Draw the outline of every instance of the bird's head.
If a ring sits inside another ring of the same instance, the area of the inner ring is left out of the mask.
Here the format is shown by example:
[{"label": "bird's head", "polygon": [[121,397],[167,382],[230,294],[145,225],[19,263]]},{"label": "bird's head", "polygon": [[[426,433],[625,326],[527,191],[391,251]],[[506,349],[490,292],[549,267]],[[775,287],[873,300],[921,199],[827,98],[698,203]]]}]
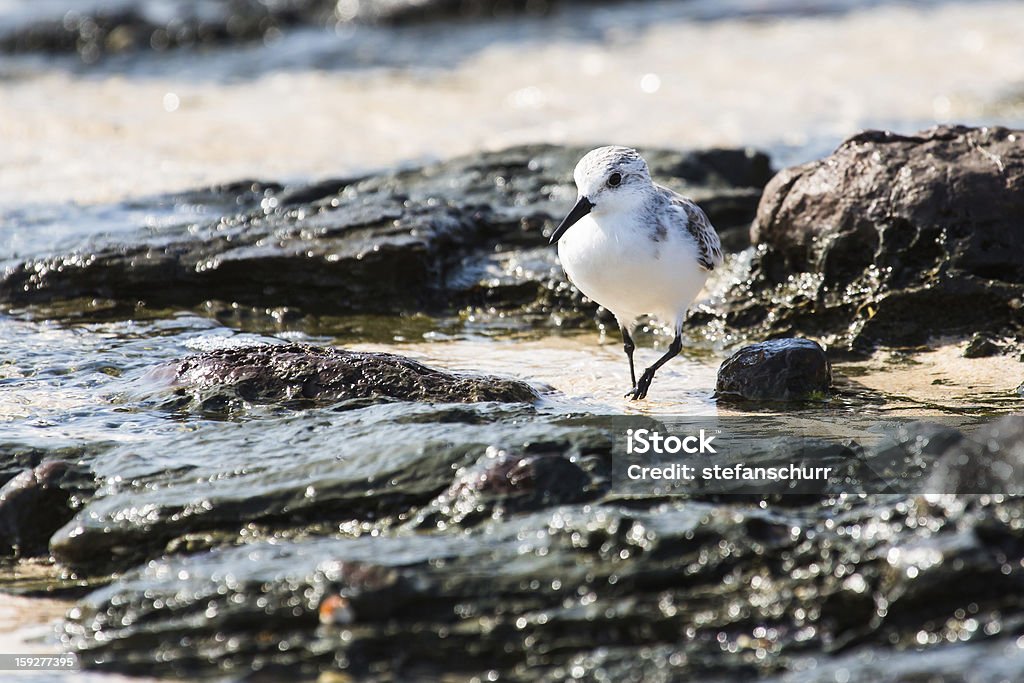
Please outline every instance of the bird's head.
[{"label": "bird's head", "polygon": [[647,164],[637,151],[631,148],[618,146],[607,146],[592,150],[579,161],[573,173],[578,192],[577,203],[551,236],[550,243],[554,243],[574,224],[590,212],[597,215],[634,211],[648,200],[653,186]]}]

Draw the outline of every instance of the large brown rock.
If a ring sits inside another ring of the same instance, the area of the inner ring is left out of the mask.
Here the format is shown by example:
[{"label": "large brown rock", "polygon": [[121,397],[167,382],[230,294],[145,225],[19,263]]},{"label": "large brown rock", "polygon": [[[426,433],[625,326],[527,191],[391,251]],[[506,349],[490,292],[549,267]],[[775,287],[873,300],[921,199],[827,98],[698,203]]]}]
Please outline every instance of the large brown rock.
[{"label": "large brown rock", "polygon": [[752,279],[734,291],[728,319],[738,327],[761,326],[771,331],[831,335],[852,346],[920,344],[935,336],[967,335],[982,330],[1019,333],[1024,318],[1021,309],[1024,298],[1024,131],[943,125],[908,137],[874,130],[851,137],[827,158],[780,172],[767,186],[752,227],[752,241],[758,246]]},{"label": "large brown rock", "polygon": [[358,399],[375,402],[391,400],[466,403],[487,401],[508,402],[533,402],[538,396],[529,385],[516,380],[485,376],[455,374],[432,368],[402,356],[383,353],[356,352],[301,344],[245,346],[215,350],[186,358],[176,367],[175,384],[179,385],[178,393],[204,410],[231,410],[245,404],[275,404],[301,406]]}]

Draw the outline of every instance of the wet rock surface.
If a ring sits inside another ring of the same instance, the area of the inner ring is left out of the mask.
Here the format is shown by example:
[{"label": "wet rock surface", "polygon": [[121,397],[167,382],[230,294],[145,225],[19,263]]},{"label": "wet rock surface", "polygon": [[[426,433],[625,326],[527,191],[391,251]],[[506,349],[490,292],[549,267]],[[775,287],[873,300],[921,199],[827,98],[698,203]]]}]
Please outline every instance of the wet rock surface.
[{"label": "wet rock surface", "polygon": [[802,400],[827,396],[831,385],[831,365],[822,346],[811,340],[796,338],[782,338],[744,347],[725,360],[720,367],[716,384],[716,394],[721,397],[761,401],[779,401]]},{"label": "wet rock surface", "polygon": [[958,441],[944,450],[932,473],[932,489],[947,492],[965,494],[992,491],[1006,491],[1024,495],[1024,489],[1021,485],[1024,480],[1024,416],[1016,415],[1002,418],[987,425],[971,440]]},{"label": "wet rock surface", "polygon": [[88,468],[64,461],[49,460],[12,478],[0,490],[0,557],[34,557],[48,554],[48,547],[50,536],[71,519],[76,511],[93,492],[96,486],[92,475]]},{"label": "wet rock surface", "polygon": [[[31,329],[42,340],[23,353],[4,381],[41,374],[50,394],[22,412],[44,426],[54,403],[75,417],[38,449],[36,429],[11,434],[14,459],[1,465],[4,479],[84,441],[101,445],[80,452],[97,484],[61,528],[50,522],[31,529],[36,547],[48,545],[62,573],[99,588],[81,599],[61,627],[62,642],[90,668],[199,680],[232,677],[255,668],[268,678],[310,679],[335,672],[359,680],[501,679],[506,680],[839,680],[903,680],[991,670],[994,680],[1024,680],[1017,640],[1024,627],[1020,597],[1024,498],[987,491],[1020,485],[1020,424],[1012,419],[989,426],[911,424],[881,443],[844,434],[841,440],[794,436],[794,424],[830,419],[847,429],[871,403],[794,406],[795,420],[752,431],[762,446],[744,462],[832,466],[841,475],[833,486],[793,485],[789,495],[761,495],[762,486],[739,480],[680,496],[610,485],[620,416],[583,415],[533,399],[459,403],[494,390],[393,357],[297,344],[237,347],[239,332],[178,308],[244,310],[315,333],[292,316],[321,314],[483,311],[548,325],[551,317],[586,319],[593,310],[567,287],[542,234],[574,198],[568,177],[578,151],[532,146],[383,175],[293,187],[247,183],[156,200],[199,207],[190,218],[104,235],[65,253],[23,254],[8,262],[0,292],[6,304],[45,306],[60,324],[15,320],[0,336],[16,347]],[[650,153],[655,173],[701,200],[720,228],[743,226],[768,172],[766,158],[735,152]],[[761,375],[738,385],[791,391],[781,377],[821,378],[823,352],[793,340],[760,345]],[[392,341],[398,319],[404,336],[438,331],[433,322],[395,316],[382,326]],[[157,363],[171,372],[152,393],[133,384]],[[806,366],[770,349],[775,343],[808,354]],[[38,485],[34,474],[7,483],[16,493]],[[962,467],[964,456],[997,466],[990,472]],[[213,341],[230,347],[178,360]],[[786,298],[781,325],[801,304]],[[762,245],[754,259],[763,268],[771,249]],[[753,312],[767,289],[745,302]],[[363,315],[344,324],[370,325]]]},{"label": "wet rock surface", "polygon": [[[532,405],[484,403],[448,406],[402,403],[372,405],[356,409],[291,411],[238,422],[206,421],[188,432],[161,439],[158,446],[122,444],[93,465],[102,484],[90,503],[52,537],[51,551],[63,565],[98,574],[131,567],[162,554],[206,550],[259,537],[378,533],[431,514],[451,528],[468,527],[494,511],[511,514],[593,497],[590,474],[571,462],[554,462],[554,458],[589,458],[606,463],[610,445],[606,438],[588,432],[555,427],[535,418]],[[460,478],[455,473],[485,461],[490,472],[489,451],[522,453],[521,459],[493,468],[496,479]],[[465,487],[474,509],[446,516],[434,501]],[[155,457],[154,448],[175,457]]]},{"label": "wet rock surface", "polygon": [[[191,307],[212,310],[252,307],[252,315],[281,321],[304,315],[425,313],[448,314],[469,310],[482,315],[512,316],[535,325],[568,324],[588,319],[594,309],[567,283],[544,235],[575,200],[571,171],[587,148],[528,146],[459,158],[445,163],[364,178],[336,179],[300,187],[248,182],[165,198],[159,203],[193,206],[193,214],[219,216],[207,222],[182,221],[161,227],[96,236],[80,249],[9,262],[0,281],[0,305],[44,305],[64,311],[95,310],[99,300],[106,316],[132,317],[142,308]],[[645,150],[654,176],[699,201],[721,230],[745,230],[771,171],[766,155],[747,150],[671,151]]]},{"label": "wet rock surface", "polygon": [[[88,667],[143,674],[155,667],[191,680],[210,679],[252,667],[302,680],[333,671],[366,680],[475,676],[490,670],[510,679],[612,678],[739,680],[789,673],[810,676],[803,665],[813,656],[824,670],[865,650],[885,659],[922,649],[942,654],[948,644],[984,649],[1024,625],[1019,599],[1024,497],[949,495],[955,489],[978,492],[970,471],[949,460],[979,447],[988,461],[1019,462],[1021,418],[1010,418],[976,430],[913,421],[873,445],[822,442],[793,434],[764,444],[771,457],[871,469],[886,493],[809,493],[766,500],[738,486],[736,495],[667,496],[649,491],[608,489],[614,431],[593,416],[555,420],[521,407],[384,404],[349,411],[307,410],[242,422],[200,423],[156,446],[174,461],[140,457],[150,445],[122,445],[93,464],[102,484],[96,495],[50,542],[58,561],[82,575],[123,574],[79,601],[62,630],[63,641]],[[898,475],[906,471],[930,481],[927,492]],[[1019,470],[999,485],[1022,484]]]},{"label": "wet rock surface", "polygon": [[176,367],[175,381],[187,402],[203,410],[231,412],[248,404],[274,404],[301,407],[359,399],[442,402],[532,402],[539,396],[528,384],[511,379],[453,374],[429,367],[405,357],[383,353],[353,352],[327,347],[297,344],[271,345],[267,344],[215,350],[187,358]]},{"label": "wet rock surface", "polygon": [[871,130],[848,139],[830,157],[780,172],[767,187],[751,231],[757,248],[749,280],[738,285],[726,298],[726,323],[762,334],[800,333],[834,337],[835,344],[863,350],[879,345],[921,345],[937,334],[968,336],[977,332],[1020,334],[1023,319],[1021,294],[1024,282],[1024,228],[1018,218],[1024,211],[1024,130],[941,126],[908,137]]},{"label": "wet rock surface", "polygon": [[[747,680],[784,671],[818,652],[838,656],[871,647],[877,658],[954,640],[984,645],[988,633],[1013,632],[1021,622],[1016,597],[1022,554],[1012,530],[1022,522],[1021,500],[927,503],[920,499],[881,497],[800,508],[803,524],[794,527],[775,510],[673,501],[556,508],[487,524],[461,536],[407,535],[259,543],[200,555],[159,560],[130,573],[81,601],[64,630],[65,642],[89,662],[99,656],[125,670],[146,671],[152,659],[155,633],[188,631],[190,640],[159,638],[159,649],[179,676],[211,675],[209,661],[223,671],[251,662],[312,677],[340,666],[359,678],[467,676],[493,669],[513,679],[619,676],[627,673],[660,680],[699,675],[721,680]],[[320,626],[321,603],[332,595],[346,596],[350,612],[342,622]],[[237,646],[226,651],[220,643],[226,634]]]},{"label": "wet rock surface", "polygon": [[421,514],[416,521],[417,526],[442,527],[452,524],[470,526],[489,517],[499,518],[506,515],[594,499],[601,489],[586,471],[555,452],[542,455],[516,455],[490,449],[477,463],[458,472],[454,483]]}]

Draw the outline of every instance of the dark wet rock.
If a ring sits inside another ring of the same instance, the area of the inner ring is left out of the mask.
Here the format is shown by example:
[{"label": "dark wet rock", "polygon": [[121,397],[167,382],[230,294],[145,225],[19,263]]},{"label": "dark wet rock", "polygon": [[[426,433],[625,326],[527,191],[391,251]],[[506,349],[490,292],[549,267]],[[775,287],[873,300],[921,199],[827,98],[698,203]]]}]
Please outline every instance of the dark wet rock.
[{"label": "dark wet rock", "polygon": [[974,335],[964,350],[963,357],[968,358],[976,358],[989,357],[999,355],[1005,351],[1005,347],[996,340],[992,335],[980,333]]},{"label": "dark wet rock", "polygon": [[74,516],[76,511],[95,488],[94,478],[88,468],[64,461],[49,460],[16,476],[0,488],[0,556],[34,557],[48,554],[48,546],[51,536]]},{"label": "dark wet rock", "polygon": [[[278,411],[245,421],[203,421],[192,429],[149,443],[125,443],[94,464],[103,485],[87,506],[51,538],[51,552],[63,566],[87,573],[118,572],[167,553],[203,552],[247,539],[350,533],[379,534],[410,521],[452,486],[452,474],[477,462],[488,448],[531,455],[558,454],[575,461],[607,455],[611,445],[595,437],[593,430],[555,428],[526,420],[535,410],[532,405],[483,403],[454,406],[413,403],[382,403],[355,410]],[[544,494],[525,491],[523,504],[544,502]],[[539,481],[556,493],[566,488],[541,477]],[[554,471],[540,466],[542,475]],[[552,495],[548,505],[560,500]]]},{"label": "dark wet rock", "polygon": [[193,554],[211,550],[218,547],[232,545],[237,541],[237,531],[216,529],[211,531],[188,532],[173,538],[165,547],[165,554],[171,555],[176,554]]},{"label": "dark wet rock", "polygon": [[928,493],[985,494],[1024,495],[1024,416],[1016,415],[1003,418],[986,425],[973,434],[950,445],[935,465],[927,489]]},{"label": "dark wet rock", "polygon": [[750,279],[736,286],[726,299],[726,323],[760,335],[799,333],[832,338],[834,345],[866,350],[878,345],[916,345],[938,336],[1020,332],[1024,318],[1024,226],[1018,218],[1024,214],[1024,130],[940,126],[909,137],[872,130],[847,139],[830,157],[780,172],[766,188],[751,233],[757,247]]},{"label": "dark wet rock", "polygon": [[533,0],[386,0],[359,4],[357,10],[352,16],[352,20],[377,22],[395,25],[406,25],[448,19],[488,19],[520,14],[543,16],[557,9],[590,4],[611,4],[616,0],[544,0],[540,2]]},{"label": "dark wet rock", "polygon": [[508,453],[490,448],[475,464],[459,471],[450,487],[419,515],[416,524],[423,527],[443,528],[449,525],[471,526],[487,518],[536,510],[546,507],[580,502],[595,498],[599,492],[590,476],[576,464],[557,454],[528,455]]},{"label": "dark wet rock", "polygon": [[718,373],[716,385],[716,394],[721,397],[734,397],[748,400],[775,401],[803,400],[822,397],[828,394],[831,383],[831,366],[823,348],[812,340],[796,338],[785,338],[772,340],[744,347],[723,362]]},{"label": "dark wet rock", "polygon": [[26,443],[16,439],[8,440],[0,440],[0,487],[28,469],[34,469],[45,461],[89,462],[110,447],[109,443],[98,441],[83,443],[79,440],[71,439],[64,440],[48,437],[45,446],[38,442]]},{"label": "dark wet rock", "polygon": [[203,410],[229,411],[245,404],[313,405],[360,399],[441,402],[532,402],[539,397],[529,385],[519,381],[494,377],[453,374],[429,367],[405,357],[392,354],[347,351],[334,348],[297,344],[265,344],[219,349],[187,358],[177,366],[175,384],[183,386],[177,391]]},{"label": "dark wet rock", "polygon": [[320,603],[319,612],[321,623],[340,625],[357,621],[362,622],[383,621],[391,617],[402,608],[407,600],[415,600],[415,589],[408,576],[395,568],[373,562],[355,561],[335,561],[323,564],[320,569],[334,591]]},{"label": "dark wet rock", "polygon": [[[121,444],[94,464],[104,486],[50,544],[63,570],[117,577],[79,602],[62,627],[63,645],[80,655],[85,667],[145,674],[155,670],[187,680],[232,677],[255,668],[300,681],[338,670],[356,680],[463,680],[495,671],[502,680],[565,680],[618,680],[632,670],[647,680],[756,680],[802,669],[810,657],[824,665],[852,650],[942,649],[954,641],[980,645],[995,634],[1017,633],[1024,620],[1019,598],[1024,556],[1024,496],[928,496],[896,479],[904,471],[922,474],[971,433],[916,422],[875,448],[858,448],[845,437],[858,427],[840,415],[844,437],[831,451],[783,432],[793,445],[778,456],[837,465],[865,462],[895,486],[858,495],[801,495],[783,505],[750,494],[710,499],[593,486],[611,462],[613,423],[593,416],[555,419],[522,405],[384,403],[357,410],[280,411],[240,421],[188,420],[179,430],[147,442]],[[461,518],[436,507],[442,501],[471,510]],[[451,524],[418,525],[421,513]]]},{"label": "dark wet rock", "polygon": [[24,473],[26,469],[30,470],[41,464],[48,454],[45,449],[33,448],[27,448],[20,444],[12,443],[2,443],[0,447],[0,486],[4,486],[11,480]]},{"label": "dark wet rock", "polygon": [[[464,311],[499,319],[506,315],[534,326],[588,321],[595,308],[567,283],[545,236],[575,199],[570,172],[586,148],[536,145],[466,156],[443,163],[365,178],[340,179],[293,187],[254,183],[242,183],[161,199],[161,204],[188,204],[222,218],[197,225],[185,223],[95,237],[77,251],[39,256],[10,266],[0,280],[0,304],[88,309],[106,301],[112,316],[137,316],[142,307],[197,307],[206,313],[236,315],[240,307],[277,321],[304,315],[393,314],[415,312],[448,315]],[[766,155],[748,150],[669,151],[644,150],[657,179],[698,199],[720,229],[747,228],[771,171]]]},{"label": "dark wet rock", "polygon": [[761,683],[834,683],[839,680],[848,683],[962,683],[969,681],[996,683],[1000,681],[1014,681],[1024,679],[1024,650],[1016,644],[1016,637],[1011,636],[949,646],[939,649],[920,650],[916,648],[900,649],[859,648],[830,660],[820,659],[806,669],[762,680]]},{"label": "dark wet rock", "polygon": [[[629,671],[647,680],[753,680],[805,669],[809,657],[823,665],[854,649],[915,651],[926,661],[953,639],[974,645],[1020,625],[1019,586],[1024,547],[1011,533],[1024,520],[1021,498],[978,499],[945,507],[902,496],[868,496],[803,506],[792,524],[779,510],[704,504],[674,499],[551,509],[486,522],[475,530],[453,534],[407,534],[257,543],[195,556],[160,559],[124,575],[80,602],[63,628],[63,640],[90,667],[143,673],[159,659],[164,672],[187,677],[222,674],[255,661],[309,677],[338,669],[360,680],[466,678],[496,670],[502,678],[565,679],[620,680]],[[343,598],[353,618],[324,627],[320,610],[333,595]]]}]

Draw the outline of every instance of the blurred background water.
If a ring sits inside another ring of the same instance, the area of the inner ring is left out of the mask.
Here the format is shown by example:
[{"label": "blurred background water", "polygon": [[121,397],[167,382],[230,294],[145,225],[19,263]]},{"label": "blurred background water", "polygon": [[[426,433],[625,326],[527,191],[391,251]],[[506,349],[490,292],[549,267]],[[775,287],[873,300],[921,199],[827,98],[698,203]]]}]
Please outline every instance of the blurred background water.
[{"label": "blurred background water", "polygon": [[684,147],[751,144],[772,151],[777,167],[823,155],[849,134],[870,126],[910,131],[939,122],[1015,123],[1024,119],[1024,6],[1016,2],[893,2],[841,0],[752,0],[656,2],[323,2],[318,0],[37,2],[6,0],[0,4],[0,42],[8,51],[0,60],[0,208],[64,202],[104,202],[247,177],[292,179],[344,174],[525,142],[608,142]]}]

